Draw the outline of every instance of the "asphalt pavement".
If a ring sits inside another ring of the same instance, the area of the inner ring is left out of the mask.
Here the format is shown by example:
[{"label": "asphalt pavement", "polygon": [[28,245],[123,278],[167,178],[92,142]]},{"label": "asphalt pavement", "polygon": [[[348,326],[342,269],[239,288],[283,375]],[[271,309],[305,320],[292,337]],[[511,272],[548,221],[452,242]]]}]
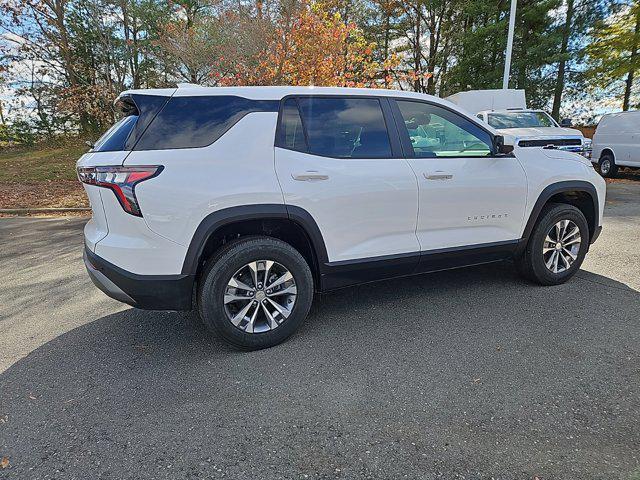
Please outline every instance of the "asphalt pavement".
[{"label": "asphalt pavement", "polygon": [[83,219],[0,219],[0,460],[7,458],[0,479],[315,479],[319,478],[422,479],[640,479],[640,182],[610,184],[604,230],[575,279],[559,287],[538,287],[519,279],[508,262],[360,286],[317,298],[307,321],[296,335],[279,347],[245,354],[229,349],[204,329],[194,314],[139,311],[107,298],[90,283],[81,261]]}]

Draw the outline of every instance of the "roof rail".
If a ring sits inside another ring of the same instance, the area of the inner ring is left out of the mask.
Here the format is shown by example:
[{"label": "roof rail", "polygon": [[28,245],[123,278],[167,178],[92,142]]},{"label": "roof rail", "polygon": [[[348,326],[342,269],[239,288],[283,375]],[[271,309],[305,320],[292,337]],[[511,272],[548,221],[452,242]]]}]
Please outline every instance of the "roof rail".
[{"label": "roof rail", "polygon": [[197,88],[201,86],[193,83],[177,83],[177,88]]}]

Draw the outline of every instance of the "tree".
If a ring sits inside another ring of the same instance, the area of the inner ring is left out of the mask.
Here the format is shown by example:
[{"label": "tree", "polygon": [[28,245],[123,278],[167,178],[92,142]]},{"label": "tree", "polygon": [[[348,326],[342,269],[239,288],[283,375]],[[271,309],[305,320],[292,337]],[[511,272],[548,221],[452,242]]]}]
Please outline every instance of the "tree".
[{"label": "tree", "polygon": [[593,41],[587,49],[590,65],[590,76],[597,85],[604,87],[613,83],[618,83],[624,78],[622,109],[625,111],[629,109],[635,78],[636,71],[640,68],[640,56],[638,50],[640,46],[640,3],[636,0],[604,21],[597,24],[594,28]]},{"label": "tree", "polygon": [[586,84],[587,80],[583,74],[584,45],[590,41],[587,34],[589,28],[596,22],[602,19],[606,10],[606,4],[601,0],[564,0],[564,5],[566,9],[564,20],[559,27],[562,38],[560,49],[558,56],[558,68],[555,83],[552,111],[552,116],[559,121],[563,97],[567,94],[571,97],[582,96],[582,92],[587,91]]},{"label": "tree", "polygon": [[[214,77],[220,85],[299,85],[369,87],[378,85],[380,73],[380,64],[374,60],[375,44],[367,41],[362,31],[353,24],[344,23],[340,14],[327,12],[320,4],[303,4],[290,15],[280,18],[272,35],[264,35],[271,40],[260,47],[251,58],[236,56],[232,59],[227,56],[214,62]],[[224,65],[231,63],[236,67],[232,70],[224,70]]]}]

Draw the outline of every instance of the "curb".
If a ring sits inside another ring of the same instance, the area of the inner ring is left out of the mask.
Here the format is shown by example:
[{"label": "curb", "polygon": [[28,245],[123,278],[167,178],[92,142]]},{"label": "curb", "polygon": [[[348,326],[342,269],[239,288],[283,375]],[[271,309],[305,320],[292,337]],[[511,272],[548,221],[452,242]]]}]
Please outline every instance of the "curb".
[{"label": "curb", "polygon": [[29,208],[7,209],[0,209],[0,214],[15,214],[19,215],[39,213],[54,213],[77,212],[90,212],[92,208],[86,207],[71,207],[69,208]]}]

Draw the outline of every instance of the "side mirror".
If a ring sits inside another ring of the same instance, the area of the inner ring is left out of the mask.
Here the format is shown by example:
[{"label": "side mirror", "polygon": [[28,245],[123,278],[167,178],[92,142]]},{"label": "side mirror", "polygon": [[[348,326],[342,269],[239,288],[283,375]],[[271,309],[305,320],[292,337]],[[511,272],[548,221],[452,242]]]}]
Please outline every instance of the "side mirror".
[{"label": "side mirror", "polygon": [[512,145],[505,145],[504,140],[504,136],[500,135],[494,136],[494,152],[498,154],[507,155],[513,152],[514,148]]},{"label": "side mirror", "polygon": [[562,127],[571,127],[573,123],[572,124],[572,119],[568,118],[566,118],[561,120],[560,125]]}]

